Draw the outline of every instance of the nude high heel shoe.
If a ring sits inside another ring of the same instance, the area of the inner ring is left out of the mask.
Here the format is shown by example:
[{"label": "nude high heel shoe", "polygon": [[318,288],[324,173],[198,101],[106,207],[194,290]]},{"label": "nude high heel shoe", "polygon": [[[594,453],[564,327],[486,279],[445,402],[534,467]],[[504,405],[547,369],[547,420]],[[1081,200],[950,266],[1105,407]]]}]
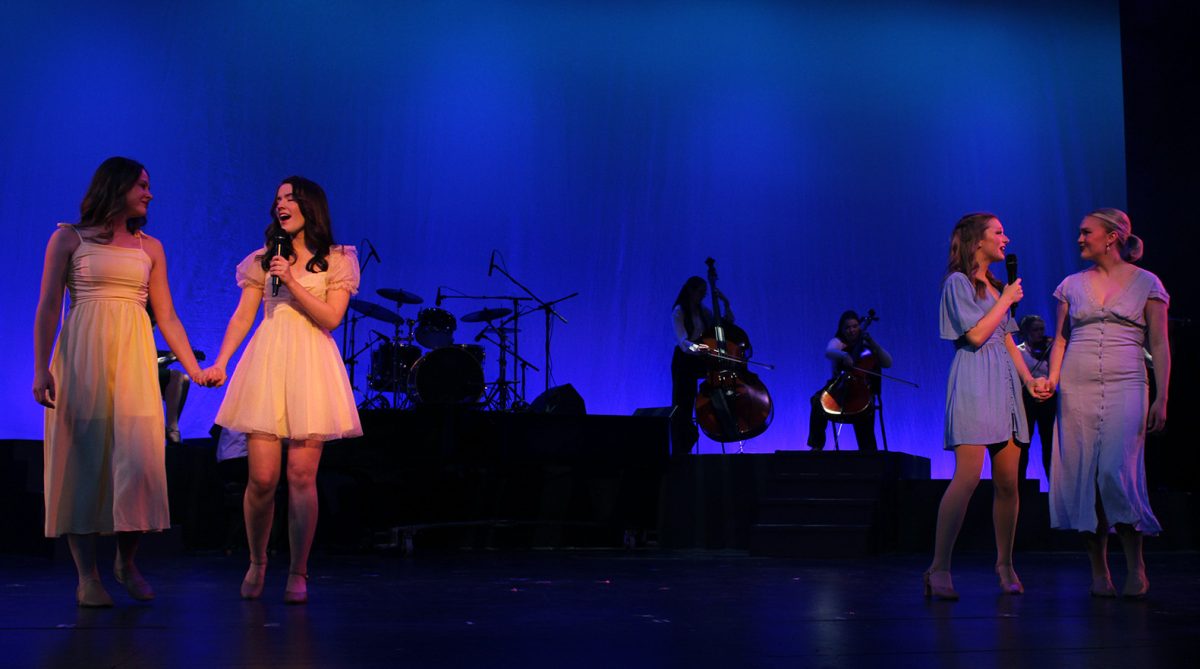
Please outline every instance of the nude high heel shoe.
[{"label": "nude high heel shoe", "polygon": [[114,576],[116,581],[125,587],[132,598],[138,601],[149,601],[155,599],[155,593],[150,585],[134,565],[129,571],[125,570],[119,558],[114,564]]},{"label": "nude high heel shoe", "polygon": [[999,564],[994,568],[999,578],[1000,588],[1003,594],[1010,595],[1016,595],[1023,594],[1024,590],[1023,586],[1011,564]]},{"label": "nude high heel shoe", "polygon": [[284,601],[287,604],[306,604],[308,600],[307,589],[307,582],[309,578],[308,573],[293,572],[289,572],[289,585],[291,585],[292,576],[300,577],[300,583],[304,584],[304,589],[297,589],[285,588]]},{"label": "nude high heel shoe", "polygon": [[101,582],[98,578],[87,578],[77,586],[76,594],[77,606],[84,608],[103,608],[112,607],[114,603],[111,597],[107,592]]},{"label": "nude high heel shoe", "polygon": [[924,593],[925,598],[931,598],[948,601],[956,601],[960,598],[954,588],[950,572],[945,570],[931,570],[926,571],[923,575]]},{"label": "nude high heel shoe", "polygon": [[266,562],[255,562],[252,560],[240,588],[240,594],[243,599],[251,600],[258,599],[264,591]]}]

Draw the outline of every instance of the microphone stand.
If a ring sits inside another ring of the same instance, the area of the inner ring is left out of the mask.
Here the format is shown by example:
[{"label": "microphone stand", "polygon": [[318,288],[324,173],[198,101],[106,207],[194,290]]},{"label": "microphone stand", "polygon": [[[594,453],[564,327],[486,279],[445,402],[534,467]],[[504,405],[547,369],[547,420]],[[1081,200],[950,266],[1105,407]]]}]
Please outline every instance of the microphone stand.
[{"label": "microphone stand", "polygon": [[[546,302],[537,297],[530,289],[517,280],[503,267],[495,264],[495,269],[500,271],[508,280],[526,293],[534,301],[538,303],[537,307],[529,309],[527,313],[537,310],[544,310],[546,326],[545,337],[545,390],[550,388],[551,365],[550,340],[551,328],[551,316],[556,317],[565,324],[569,322],[554,309],[553,305],[577,296],[577,292],[550,302]],[[514,323],[520,314],[515,309],[512,319]],[[513,307],[517,306],[515,297]],[[514,351],[517,349],[514,341]]]},{"label": "microphone stand", "polygon": [[[352,328],[348,319],[344,319],[342,325],[342,342],[341,349],[344,362],[349,363],[349,370],[350,378],[353,388],[354,378],[354,370],[353,359],[357,357],[357,353],[347,359],[347,351],[351,350],[356,346],[356,342],[352,343],[354,339],[350,332]],[[369,252],[366,257],[360,259],[359,264],[360,277],[370,262],[373,257],[379,257],[373,252]]]}]

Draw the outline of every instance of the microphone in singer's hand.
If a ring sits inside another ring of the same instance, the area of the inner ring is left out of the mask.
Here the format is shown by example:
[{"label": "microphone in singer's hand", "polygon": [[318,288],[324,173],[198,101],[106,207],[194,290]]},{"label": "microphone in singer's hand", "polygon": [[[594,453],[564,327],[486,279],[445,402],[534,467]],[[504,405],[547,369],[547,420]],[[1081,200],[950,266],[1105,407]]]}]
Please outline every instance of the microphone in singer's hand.
[{"label": "microphone in singer's hand", "polygon": [[[272,237],[271,249],[269,253],[270,258],[277,256],[285,256],[285,249],[291,240],[287,234],[279,233]],[[272,275],[271,280],[271,289],[272,297],[277,297],[281,283],[280,277]]]},{"label": "microphone in singer's hand", "polygon": [[[1007,274],[1008,284],[1012,284],[1015,283],[1018,277],[1018,262],[1016,254],[1008,254],[1005,259]],[[1010,308],[1010,315],[1015,317],[1016,305],[1015,301]]]}]

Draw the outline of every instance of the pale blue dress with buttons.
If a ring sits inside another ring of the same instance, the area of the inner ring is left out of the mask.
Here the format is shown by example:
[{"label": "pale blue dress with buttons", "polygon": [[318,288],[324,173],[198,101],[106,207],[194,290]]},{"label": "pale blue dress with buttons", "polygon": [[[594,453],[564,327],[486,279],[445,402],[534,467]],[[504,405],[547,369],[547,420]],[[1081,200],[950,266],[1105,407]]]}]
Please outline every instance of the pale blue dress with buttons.
[{"label": "pale blue dress with buttons", "polygon": [[964,335],[991,309],[997,300],[987,292],[979,298],[971,280],[965,274],[956,272],[948,276],[943,284],[940,309],[940,337],[954,342],[955,352],[948,379],[945,420],[945,449],[950,450],[964,444],[993,446],[1006,444],[1011,437],[1021,447],[1027,446],[1029,441],[1028,429],[1021,393],[1022,385],[1016,368],[1005,344],[1005,337],[1018,329],[1008,311],[983,345],[973,346]]},{"label": "pale blue dress with buttons", "polygon": [[1103,305],[1091,293],[1085,271],[1066,277],[1053,294],[1068,305],[1068,341],[1060,375],[1058,416],[1055,433],[1050,488],[1051,523],[1054,528],[1096,532],[1098,520],[1095,510],[1097,489],[1109,524],[1128,524],[1146,534],[1158,534],[1162,529],[1149,504],[1143,455],[1149,399],[1145,348],[1147,328],[1145,309],[1147,300],[1156,299],[1168,304],[1170,299],[1157,276],[1138,267],[1128,286]]}]

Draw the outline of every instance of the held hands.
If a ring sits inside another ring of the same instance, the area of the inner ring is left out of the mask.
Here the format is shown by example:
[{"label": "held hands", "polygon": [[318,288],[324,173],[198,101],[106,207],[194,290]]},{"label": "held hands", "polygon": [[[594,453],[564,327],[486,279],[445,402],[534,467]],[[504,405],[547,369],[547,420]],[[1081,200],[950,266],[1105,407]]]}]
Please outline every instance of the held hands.
[{"label": "held hands", "polygon": [[225,369],[223,365],[215,364],[202,370],[200,374],[194,379],[199,385],[213,388],[222,386],[225,382],[227,378]]},{"label": "held hands", "polygon": [[1038,401],[1044,401],[1052,397],[1055,392],[1055,386],[1046,377],[1040,377],[1036,378],[1032,378],[1025,384],[1031,396]]},{"label": "held hands", "polygon": [[56,386],[54,377],[48,369],[41,369],[35,372],[35,377],[32,389],[35,401],[44,406],[51,409],[55,408],[56,390]]}]

